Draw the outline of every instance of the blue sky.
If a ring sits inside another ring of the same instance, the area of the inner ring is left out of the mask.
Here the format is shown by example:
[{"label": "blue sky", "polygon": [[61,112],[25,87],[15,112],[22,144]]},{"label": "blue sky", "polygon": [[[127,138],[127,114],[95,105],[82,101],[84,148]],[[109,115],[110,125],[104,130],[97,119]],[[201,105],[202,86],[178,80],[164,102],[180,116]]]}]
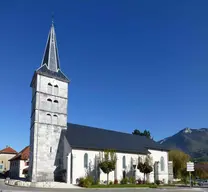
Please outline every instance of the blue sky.
[{"label": "blue sky", "polygon": [[0,123],[1,137],[0,148],[10,145],[18,150],[29,144],[31,90],[29,86],[34,71],[40,66],[51,22],[51,14],[55,13],[55,24],[62,70],[71,80],[69,88],[68,121],[71,122],[127,132],[131,132],[136,128],[141,130],[148,129],[156,140],[169,136],[186,127],[198,128],[207,127],[208,103],[208,7],[208,1],[204,0],[199,1],[185,0],[170,1],[164,0],[129,0],[90,0],[58,1],[22,0],[16,1],[9,0],[0,2],[0,57],[1,73],[0,77],[1,87],[0,99],[1,103],[1,114]]}]

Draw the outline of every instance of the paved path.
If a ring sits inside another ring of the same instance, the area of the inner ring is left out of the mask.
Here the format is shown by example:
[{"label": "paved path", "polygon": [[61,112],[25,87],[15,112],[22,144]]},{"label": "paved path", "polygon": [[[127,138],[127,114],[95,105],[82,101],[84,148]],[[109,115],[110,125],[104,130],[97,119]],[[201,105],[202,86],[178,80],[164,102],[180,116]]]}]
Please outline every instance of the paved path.
[{"label": "paved path", "polygon": [[127,191],[132,192],[208,192],[208,188],[200,189],[201,188],[195,189],[183,188],[171,189],[140,189],[136,188],[120,189],[51,189],[53,188],[48,189],[32,188],[20,187],[16,187],[5,185],[3,181],[0,181],[0,192],[25,192],[29,191],[34,192],[38,191],[39,192],[50,192],[48,191],[55,192],[93,192],[99,192],[97,191],[104,192],[120,192],[118,191],[125,192]]}]

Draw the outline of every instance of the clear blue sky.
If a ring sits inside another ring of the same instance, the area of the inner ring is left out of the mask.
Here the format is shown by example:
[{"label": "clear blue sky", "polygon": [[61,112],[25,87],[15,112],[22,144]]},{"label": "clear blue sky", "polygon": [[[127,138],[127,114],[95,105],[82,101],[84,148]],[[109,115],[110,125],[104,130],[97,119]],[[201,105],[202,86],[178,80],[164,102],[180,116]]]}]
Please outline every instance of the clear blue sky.
[{"label": "clear blue sky", "polygon": [[0,59],[1,71],[0,80],[1,84],[0,101],[0,127],[1,133],[0,148],[9,145],[19,150],[29,144],[29,138],[31,102],[31,90],[29,86],[33,73],[40,65],[51,22],[51,14],[55,12],[55,24],[62,70],[71,80],[69,88],[68,121],[71,122],[127,132],[131,132],[136,128],[141,130],[148,129],[156,140],[169,136],[186,127],[199,128],[208,126],[208,10],[208,1],[204,0],[199,1],[185,0],[170,1],[164,0],[124,0],[76,0],[72,1],[68,0],[47,1],[39,0],[34,1],[30,0],[6,1],[0,1]]}]

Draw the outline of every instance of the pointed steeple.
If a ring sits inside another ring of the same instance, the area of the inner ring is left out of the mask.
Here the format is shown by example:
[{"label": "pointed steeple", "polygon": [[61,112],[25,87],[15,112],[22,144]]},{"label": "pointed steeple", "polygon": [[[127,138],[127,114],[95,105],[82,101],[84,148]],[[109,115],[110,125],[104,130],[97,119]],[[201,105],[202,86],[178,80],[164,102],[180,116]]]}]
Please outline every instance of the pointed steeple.
[{"label": "pointed steeple", "polygon": [[49,70],[56,72],[58,72],[60,68],[60,65],[58,51],[56,37],[54,25],[53,20],[52,23],[49,33],[45,50],[41,66],[46,65]]},{"label": "pointed steeple", "polygon": [[55,78],[55,79],[63,81],[69,83],[70,81],[66,75],[61,71],[57,45],[56,37],[53,20],[52,19],[52,24],[50,29],[48,37],[44,54],[43,59],[41,65],[35,72],[33,76],[32,81],[30,85],[32,87],[37,75],[38,74],[46,76],[50,78]]}]

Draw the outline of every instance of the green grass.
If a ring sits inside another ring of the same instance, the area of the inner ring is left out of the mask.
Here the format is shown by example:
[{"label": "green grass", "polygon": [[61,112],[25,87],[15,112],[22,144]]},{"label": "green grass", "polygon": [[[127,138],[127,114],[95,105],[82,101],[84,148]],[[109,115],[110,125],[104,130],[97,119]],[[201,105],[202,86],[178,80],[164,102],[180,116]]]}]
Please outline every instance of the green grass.
[{"label": "green grass", "polygon": [[142,188],[149,187],[154,188],[158,187],[156,185],[146,184],[138,184],[140,185],[132,184],[117,184],[107,185],[103,185],[99,184],[101,185],[92,185],[88,188]]}]

